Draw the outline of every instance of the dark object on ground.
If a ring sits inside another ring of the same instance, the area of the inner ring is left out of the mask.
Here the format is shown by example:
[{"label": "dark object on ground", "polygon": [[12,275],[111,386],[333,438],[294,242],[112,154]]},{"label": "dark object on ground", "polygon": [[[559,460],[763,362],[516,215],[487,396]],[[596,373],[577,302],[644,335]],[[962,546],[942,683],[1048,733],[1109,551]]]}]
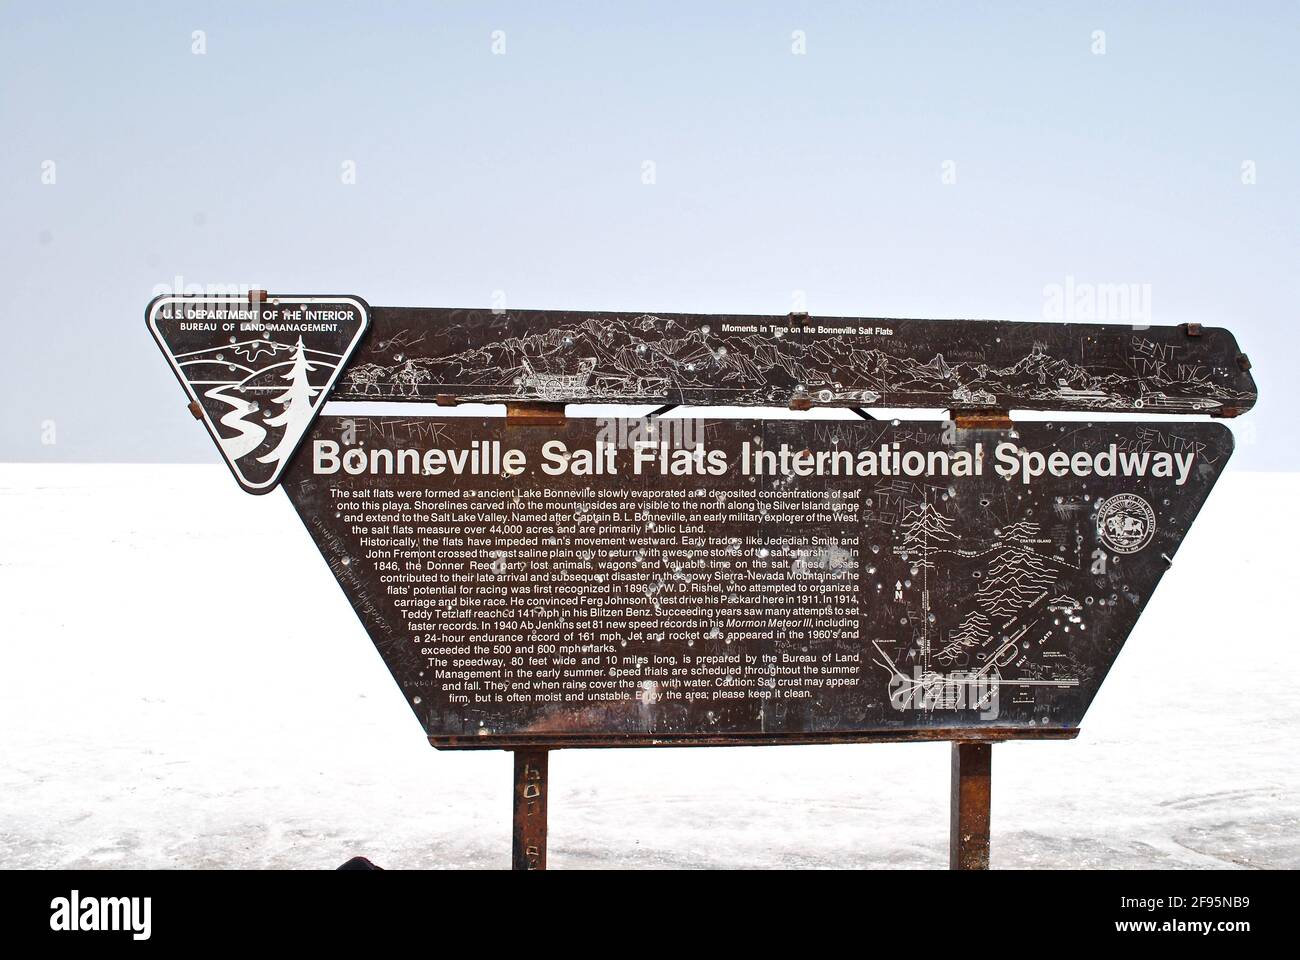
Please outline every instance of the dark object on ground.
[{"label": "dark object on ground", "polygon": [[356,871],[379,871],[385,869],[376,865],[367,858],[360,856],[355,856],[350,859],[338,867],[337,870]]}]

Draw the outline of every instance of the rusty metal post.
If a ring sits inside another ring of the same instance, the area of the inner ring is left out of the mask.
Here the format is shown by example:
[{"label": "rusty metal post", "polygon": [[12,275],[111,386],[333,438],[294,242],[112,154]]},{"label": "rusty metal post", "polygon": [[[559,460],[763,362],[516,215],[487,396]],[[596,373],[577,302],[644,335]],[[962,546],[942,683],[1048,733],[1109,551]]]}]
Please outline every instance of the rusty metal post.
[{"label": "rusty metal post", "polygon": [[950,870],[986,870],[989,866],[991,781],[991,743],[953,742],[951,756]]},{"label": "rusty metal post", "polygon": [[547,828],[548,749],[519,749],[514,751],[513,823],[512,870],[544,870],[546,865]]}]

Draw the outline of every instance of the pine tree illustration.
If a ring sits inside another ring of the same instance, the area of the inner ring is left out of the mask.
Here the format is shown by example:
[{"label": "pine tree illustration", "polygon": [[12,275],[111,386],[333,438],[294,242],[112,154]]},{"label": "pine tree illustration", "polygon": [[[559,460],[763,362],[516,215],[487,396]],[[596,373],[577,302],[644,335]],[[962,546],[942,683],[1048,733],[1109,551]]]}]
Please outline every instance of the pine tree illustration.
[{"label": "pine tree illustration", "polygon": [[307,373],[315,369],[307,359],[303,340],[299,337],[290,370],[281,377],[290,382],[284,392],[273,400],[285,405],[283,411],[265,422],[270,426],[284,426],[284,431],[277,446],[266,455],[257,459],[261,463],[275,463],[278,468],[291,453],[312,419],[313,411],[312,399],[319,391],[310,384]]}]

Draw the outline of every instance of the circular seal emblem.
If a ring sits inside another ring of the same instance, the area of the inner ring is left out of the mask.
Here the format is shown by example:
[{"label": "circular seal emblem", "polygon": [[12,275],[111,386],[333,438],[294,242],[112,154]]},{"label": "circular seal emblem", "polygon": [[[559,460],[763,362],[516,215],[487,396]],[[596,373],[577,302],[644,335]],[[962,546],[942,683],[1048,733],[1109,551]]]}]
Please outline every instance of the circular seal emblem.
[{"label": "circular seal emblem", "polygon": [[1135,494],[1118,494],[1105,499],[1099,505],[1097,517],[1098,533],[1102,542],[1116,553],[1132,554],[1146,547],[1152,539],[1155,531],[1155,517],[1153,509],[1145,499]]}]

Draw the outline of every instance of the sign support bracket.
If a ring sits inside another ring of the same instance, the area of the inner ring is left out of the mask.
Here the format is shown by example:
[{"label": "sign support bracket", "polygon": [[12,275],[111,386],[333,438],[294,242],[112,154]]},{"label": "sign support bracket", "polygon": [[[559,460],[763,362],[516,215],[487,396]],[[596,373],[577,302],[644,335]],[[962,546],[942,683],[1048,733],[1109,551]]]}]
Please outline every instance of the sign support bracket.
[{"label": "sign support bracket", "polygon": [[547,834],[548,768],[549,750],[542,748],[519,748],[513,751],[513,819],[512,870],[546,870]]},{"label": "sign support bracket", "polygon": [[949,868],[955,870],[987,870],[989,865],[991,780],[991,743],[954,741],[951,750],[951,803]]},{"label": "sign support bracket", "polygon": [[507,403],[506,408],[506,420],[513,424],[540,426],[556,426],[565,424],[566,414],[566,406],[562,403]]},{"label": "sign support bracket", "polygon": [[1013,425],[1009,411],[998,409],[988,409],[986,410],[973,410],[949,411],[951,419],[958,429],[1010,429]]}]

